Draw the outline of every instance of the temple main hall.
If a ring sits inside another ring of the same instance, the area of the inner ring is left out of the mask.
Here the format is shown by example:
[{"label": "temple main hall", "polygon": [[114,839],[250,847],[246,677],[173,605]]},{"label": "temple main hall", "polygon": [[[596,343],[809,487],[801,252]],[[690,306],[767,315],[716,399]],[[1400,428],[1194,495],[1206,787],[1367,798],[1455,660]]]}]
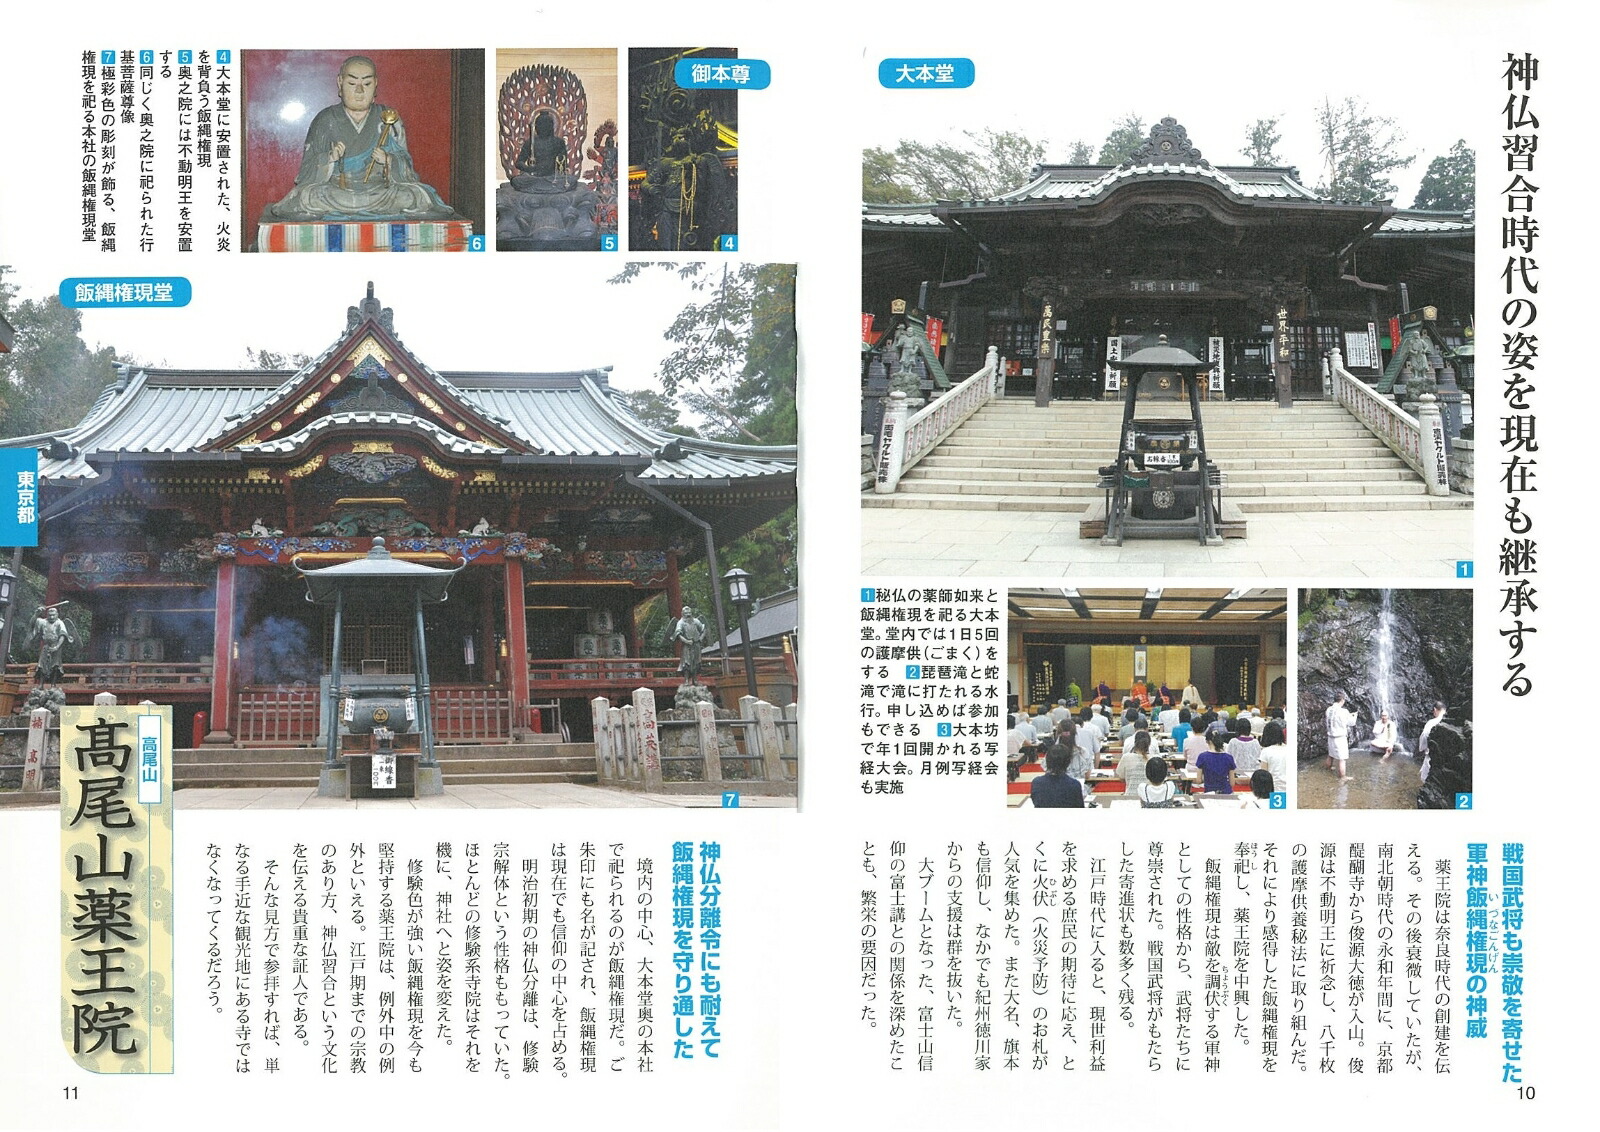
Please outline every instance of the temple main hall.
[{"label": "temple main hall", "polygon": [[[0,445],[40,449],[41,538],[23,561],[45,579],[45,598],[84,629],[85,642],[67,653],[62,688],[70,703],[88,703],[97,691],[173,704],[178,743],[281,748],[313,744],[333,636],[329,609],[309,603],[296,564],[310,570],[364,557],[379,536],[396,558],[439,567],[465,564],[442,604],[428,608],[425,636],[438,740],[448,745],[509,743],[542,732],[589,739],[591,699],[627,700],[642,686],[669,700],[681,681],[675,656],[645,656],[635,612],[658,594],[679,615],[681,570],[795,505],[796,448],[734,445],[664,434],[639,421],[617,400],[608,367],[574,372],[440,372],[407,348],[370,284],[365,299],[348,309],[343,333],[297,371],[163,369],[124,365],[81,422],[52,433],[8,439]],[[368,675],[414,671],[412,611],[377,603],[345,610],[341,671]],[[700,610],[714,640],[727,635],[721,610]],[[28,665],[13,665],[12,678],[28,681]]]}]

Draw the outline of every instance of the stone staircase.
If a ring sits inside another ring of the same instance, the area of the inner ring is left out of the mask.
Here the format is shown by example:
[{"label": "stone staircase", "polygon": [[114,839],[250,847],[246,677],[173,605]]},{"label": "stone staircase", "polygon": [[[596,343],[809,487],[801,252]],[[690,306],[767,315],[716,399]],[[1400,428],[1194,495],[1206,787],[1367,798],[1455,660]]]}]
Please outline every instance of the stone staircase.
[{"label": "stone staircase", "polygon": [[[598,780],[594,743],[567,743],[552,735],[523,743],[492,745],[442,745],[435,747],[446,786],[552,783],[595,784]],[[302,748],[211,748],[174,750],[174,788],[197,787],[317,787],[323,757],[322,749]]]},{"label": "stone staircase", "polygon": [[[1471,507],[1470,495],[1429,496],[1420,477],[1337,402],[1298,402],[1290,411],[1262,402],[1203,402],[1202,415],[1209,454],[1224,474],[1223,501],[1246,515],[1279,512],[1424,510]],[[1115,459],[1122,403],[1058,401],[1041,410],[1025,398],[997,399],[982,408],[903,476],[893,495],[863,494],[863,506],[884,507],[1082,513],[1102,500],[1096,481],[1097,469]],[[1174,403],[1172,416],[1187,416],[1186,408]]]}]

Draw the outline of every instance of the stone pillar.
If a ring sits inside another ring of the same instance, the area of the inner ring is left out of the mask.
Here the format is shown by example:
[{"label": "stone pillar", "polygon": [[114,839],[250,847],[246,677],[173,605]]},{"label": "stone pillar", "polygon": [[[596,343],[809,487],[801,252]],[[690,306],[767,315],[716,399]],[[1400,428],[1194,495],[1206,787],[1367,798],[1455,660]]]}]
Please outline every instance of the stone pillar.
[{"label": "stone pillar", "polygon": [[606,711],[606,727],[609,737],[610,748],[613,753],[626,749],[623,742],[624,732],[621,709],[617,707],[609,707]]},{"label": "stone pillar", "polygon": [[21,783],[21,791],[27,793],[40,791],[43,784],[47,733],[53,713],[47,708],[34,708],[30,713],[29,726]]},{"label": "stone pillar", "polygon": [[788,757],[796,757],[798,747],[798,708],[796,703],[792,702],[784,708],[784,718],[790,725],[782,730],[783,746],[783,754]]},{"label": "stone pillar", "polygon": [[504,587],[505,591],[508,682],[512,707],[512,729],[514,738],[524,738],[530,694],[526,631],[525,594],[522,559],[518,557],[507,557],[504,564]]},{"label": "stone pillar", "polygon": [[591,701],[592,723],[597,765],[602,780],[606,778],[608,767],[616,767],[621,761],[617,756],[612,737],[607,730],[607,711],[610,703],[603,697],[597,697]]},{"label": "stone pillar", "polygon": [[783,745],[777,724],[777,708],[770,703],[763,701],[755,705],[756,728],[765,780],[772,782],[785,781],[787,777],[782,758]]},{"label": "stone pillar", "polygon": [[1432,394],[1423,393],[1419,399],[1416,413],[1421,433],[1419,455],[1424,467],[1423,477],[1430,495],[1439,496],[1449,495],[1448,464],[1448,453],[1445,429],[1437,398]]},{"label": "stone pillar", "polygon": [[713,705],[704,699],[695,704],[696,714],[698,746],[703,760],[703,780],[707,783],[720,783],[722,779],[719,739]]},{"label": "stone pillar", "polygon": [[1324,371],[1324,385],[1327,398],[1335,402],[1343,404],[1340,394],[1340,380],[1338,375],[1342,372],[1348,373],[1344,366],[1342,352],[1336,346],[1323,361]]},{"label": "stone pillar", "polygon": [[895,491],[902,474],[905,451],[905,427],[909,415],[907,398],[903,392],[895,391],[889,396],[883,422],[874,487],[875,493],[890,494]]},{"label": "stone pillar", "polygon": [[640,753],[642,757],[645,786],[647,790],[659,791],[662,783],[659,732],[656,716],[654,693],[647,688],[635,689],[633,699],[636,715],[636,724]]},{"label": "stone pillar", "polygon": [[231,716],[234,696],[235,600],[235,563],[230,559],[220,559],[217,564],[213,642],[213,672],[209,722],[210,729],[204,739],[205,744],[230,744],[234,741]]},{"label": "stone pillar", "polygon": [[625,752],[630,761],[637,762],[636,756],[638,736],[637,731],[637,709],[630,703],[626,703],[621,706],[621,718],[622,730],[618,746],[621,751]]},{"label": "stone pillar", "polygon": [[739,699],[738,708],[745,753],[753,760],[760,756],[761,752],[756,716],[756,708],[761,701],[755,696],[747,695]]}]

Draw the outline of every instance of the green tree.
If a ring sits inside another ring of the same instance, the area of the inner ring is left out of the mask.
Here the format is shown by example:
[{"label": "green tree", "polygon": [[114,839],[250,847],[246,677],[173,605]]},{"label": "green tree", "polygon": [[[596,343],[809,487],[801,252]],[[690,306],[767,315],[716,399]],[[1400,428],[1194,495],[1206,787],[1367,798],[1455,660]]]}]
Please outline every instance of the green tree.
[{"label": "green tree", "polygon": [[[798,583],[797,520],[795,508],[791,508],[783,514],[742,537],[718,547],[719,567],[723,573],[737,566],[749,572],[752,597],[764,599],[794,588]],[[649,655],[670,655],[673,650],[668,638],[671,622],[663,594],[640,607],[636,621],[642,645]],[[702,559],[684,569],[680,575],[680,590],[683,602],[705,613],[708,625],[712,620],[711,588],[707,563]],[[738,629],[736,614],[725,599],[730,633]]]},{"label": "green tree", "polygon": [[793,444],[798,433],[795,394],[797,351],[794,312],[794,266],[789,264],[718,265],[701,262],[680,265],[634,261],[610,281],[623,284],[654,268],[675,273],[689,282],[693,296],[662,335],[677,347],[663,360],[660,372],[661,392],[706,419],[700,431],[704,438],[762,444]]},{"label": "green tree", "polygon": [[1446,154],[1434,158],[1423,176],[1413,203],[1412,208],[1470,213],[1474,210],[1475,190],[1475,153],[1462,138],[1456,142]]},{"label": "green tree", "polygon": [[[749,338],[745,361],[736,378],[721,388],[714,387],[703,394],[692,390],[686,397],[692,407],[706,417],[712,416],[698,400],[702,395],[722,408],[727,419],[738,424],[739,432],[752,441],[764,444],[795,444],[799,431],[796,399],[797,345],[794,303],[795,270],[793,265],[768,264],[755,266],[748,276]],[[739,300],[742,309],[744,301],[742,288]]]},{"label": "green tree", "polygon": [[[777,264],[653,263],[634,261],[610,281],[622,285],[653,270],[671,272],[690,283],[691,298],[663,334],[676,347],[661,365],[661,390],[627,396],[629,406],[642,408],[641,416],[660,428],[682,407],[704,419],[700,434],[708,439],[772,445],[794,444],[797,436],[794,265]],[[752,595],[766,597],[793,587],[797,581],[797,521],[795,508],[717,549],[722,572],[737,565],[751,574]],[[667,635],[671,627],[663,597],[644,604],[637,617],[640,638],[651,655],[669,655],[672,651]],[[713,609],[708,565],[703,560],[685,568],[679,579],[684,602],[708,613]]]},{"label": "green tree", "polygon": [[1066,163],[1072,165],[1084,165],[1094,163],[1095,151],[1093,146],[1090,142],[1082,140],[1076,140],[1069,147]]},{"label": "green tree", "polygon": [[110,346],[91,351],[81,338],[82,321],[80,311],[64,307],[54,293],[42,299],[18,299],[17,288],[4,277],[10,269],[0,265],[0,311],[16,332],[12,352],[0,355],[0,435],[17,436],[60,430],[79,423],[106,385],[115,380],[115,352]]},{"label": "green tree", "polygon": [[1278,128],[1281,118],[1275,117],[1257,119],[1249,128],[1243,153],[1252,167],[1269,167],[1280,166],[1283,162],[1276,149],[1283,139]]},{"label": "green tree", "polygon": [[1098,163],[1104,165],[1117,165],[1128,159],[1148,138],[1149,131],[1139,114],[1129,113],[1115,123],[1102,145],[1098,157]]},{"label": "green tree", "polygon": [[1318,191],[1335,199],[1365,203],[1393,199],[1397,187],[1388,174],[1412,165],[1414,155],[1401,152],[1404,136],[1394,119],[1373,114],[1362,99],[1348,97],[1336,104],[1328,97],[1316,112],[1325,172]]},{"label": "green tree", "polygon": [[924,195],[902,184],[896,179],[900,171],[895,153],[879,147],[870,147],[862,152],[862,199],[864,203],[879,204],[906,204],[915,203],[928,199]]},{"label": "green tree", "polygon": [[681,419],[681,408],[674,399],[656,390],[645,389],[633,391],[617,391],[616,396],[633,415],[645,423],[664,432],[693,437],[698,436],[698,432]]},{"label": "green tree", "polygon": [[874,204],[892,204],[955,199],[988,199],[1017,188],[1031,180],[1034,167],[1045,160],[1045,145],[1018,132],[987,129],[962,131],[963,141],[955,143],[926,143],[903,139],[893,151],[873,147],[863,152],[863,201]]}]

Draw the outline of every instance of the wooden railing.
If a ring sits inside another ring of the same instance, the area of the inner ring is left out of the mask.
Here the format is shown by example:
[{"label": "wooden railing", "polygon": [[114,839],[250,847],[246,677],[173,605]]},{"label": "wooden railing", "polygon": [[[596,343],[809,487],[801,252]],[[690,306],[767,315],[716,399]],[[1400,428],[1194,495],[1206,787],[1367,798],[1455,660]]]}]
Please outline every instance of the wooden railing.
[{"label": "wooden railing", "polygon": [[[196,662],[129,662],[79,662],[64,664],[61,685],[68,690],[75,687],[92,688],[97,690],[182,688],[194,692],[197,685],[210,685],[213,666]],[[35,665],[30,663],[10,663],[5,668],[6,679],[26,685],[33,685]]]},{"label": "wooden railing", "polygon": [[[678,669],[678,660],[673,657],[615,657],[602,658],[541,659],[529,661],[529,685],[536,698],[587,695],[590,691],[610,689],[619,693],[639,687],[649,687],[656,690],[675,688],[682,682]],[[787,674],[787,665],[782,657],[756,657],[754,663],[758,677],[764,674],[776,676]],[[744,659],[736,653],[728,658],[728,672],[744,673]],[[703,662],[703,667],[714,670],[721,662],[708,656]]]},{"label": "wooden railing", "polygon": [[677,659],[672,657],[613,657],[609,658],[572,658],[529,660],[529,681],[531,690],[558,695],[583,695],[588,688],[609,687],[664,686],[670,682],[674,687],[680,681]]},{"label": "wooden railing", "polygon": [[[246,686],[239,694],[235,726],[236,743],[255,746],[309,746],[317,740],[320,691],[315,687],[291,687]],[[510,691],[475,685],[434,685],[431,690],[435,738],[438,743],[479,742],[510,742],[514,726]]]},{"label": "wooden railing", "polygon": [[[529,661],[529,686],[538,693],[584,696],[590,688],[675,687],[681,682],[676,657],[620,657],[616,658],[566,658]],[[75,688],[152,690],[181,689],[193,693],[208,689],[212,682],[212,667],[209,663],[147,662],[65,663],[62,686],[69,691]],[[494,733],[485,713],[509,710],[509,693],[480,685],[434,685],[435,708],[447,703],[464,731]],[[251,697],[248,707],[277,717],[299,696],[315,696],[316,689],[251,684],[242,695]],[[5,667],[5,678],[27,688],[34,684],[34,664],[13,662]],[[756,657],[753,662],[758,675],[783,676],[788,670],[782,657]],[[725,662],[728,673],[743,674],[744,659],[736,650]],[[718,657],[706,657],[702,668],[709,674],[723,667]],[[498,697],[506,703],[494,708],[486,697]],[[440,699],[447,691],[451,698]]]},{"label": "wooden railing", "polygon": [[308,746],[314,743],[317,733],[320,692],[317,687],[298,687],[246,686],[239,694],[235,719],[236,742],[245,745],[272,746]]},{"label": "wooden railing", "polygon": [[478,686],[446,686],[433,686],[431,695],[436,739],[440,742],[511,742],[513,724],[511,696],[508,691]]}]

